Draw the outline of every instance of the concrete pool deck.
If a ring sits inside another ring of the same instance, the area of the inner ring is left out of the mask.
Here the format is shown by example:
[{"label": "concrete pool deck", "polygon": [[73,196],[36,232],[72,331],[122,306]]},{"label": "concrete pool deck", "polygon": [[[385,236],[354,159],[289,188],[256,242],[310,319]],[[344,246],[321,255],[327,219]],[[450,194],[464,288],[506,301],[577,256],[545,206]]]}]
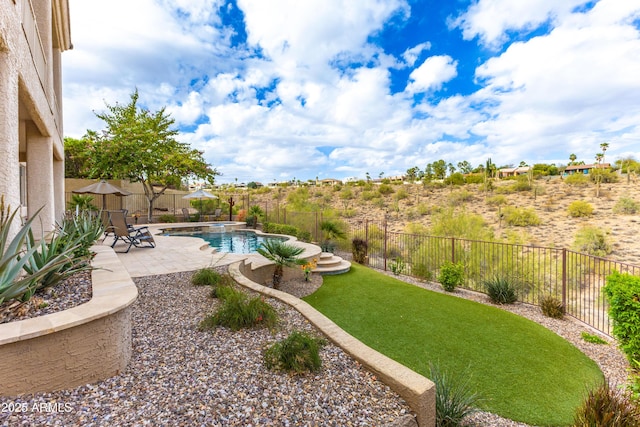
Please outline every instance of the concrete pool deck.
[{"label": "concrete pool deck", "polygon": [[[256,266],[268,263],[266,259],[257,254],[237,254],[217,252],[212,248],[201,238],[182,236],[167,236],[160,234],[162,229],[167,228],[167,224],[150,224],[148,227],[156,242],[156,248],[132,247],[128,253],[117,253],[118,257],[131,277],[138,277],[197,270],[202,268],[228,265],[238,261],[247,259]],[[124,251],[127,245],[120,241],[114,247],[115,251]],[[308,246],[309,251],[317,246],[296,241],[296,245]],[[110,246],[114,239],[110,236],[101,244]],[[193,225],[193,223],[185,223],[185,225]],[[182,224],[174,224],[178,226]]]}]

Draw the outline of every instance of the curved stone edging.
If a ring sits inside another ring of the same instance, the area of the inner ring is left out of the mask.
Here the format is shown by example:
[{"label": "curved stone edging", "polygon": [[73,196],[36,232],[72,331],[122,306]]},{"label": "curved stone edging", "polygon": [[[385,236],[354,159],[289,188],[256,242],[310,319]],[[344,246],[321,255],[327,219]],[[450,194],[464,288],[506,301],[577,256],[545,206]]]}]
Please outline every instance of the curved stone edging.
[{"label": "curved stone edging", "polygon": [[0,325],[0,395],[9,396],[25,393],[65,389],[111,377],[124,370],[130,361],[132,349],[131,320],[131,305],[138,296],[137,288],[113,250],[109,247],[96,245],[91,248],[97,254],[91,264],[98,269],[92,271],[92,298],[88,302],[64,311]]},{"label": "curved stone edging", "polygon": [[347,353],[362,364],[404,399],[416,414],[417,422],[420,427],[435,427],[435,385],[427,378],[369,347],[343,330],[337,325],[306,302],[290,294],[271,288],[263,286],[251,280],[244,274],[252,267],[243,261],[229,265],[229,273],[236,282],[245,287],[260,293],[277,299],[291,306],[304,316],[334,343],[339,346]]}]

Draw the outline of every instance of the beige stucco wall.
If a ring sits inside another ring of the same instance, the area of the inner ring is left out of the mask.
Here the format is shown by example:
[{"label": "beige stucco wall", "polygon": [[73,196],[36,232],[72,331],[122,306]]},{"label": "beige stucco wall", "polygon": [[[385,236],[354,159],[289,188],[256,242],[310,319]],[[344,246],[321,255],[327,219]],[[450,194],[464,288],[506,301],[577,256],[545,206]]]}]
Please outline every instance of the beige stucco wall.
[{"label": "beige stucco wall", "polygon": [[95,246],[91,249],[97,252],[93,264],[97,269],[92,272],[93,296],[89,302],[65,311],[15,322],[0,324],[0,395],[9,396],[25,393],[66,389],[108,378],[125,370],[131,358],[132,350],[132,326],[131,311],[138,294],[136,286],[113,250],[106,246]]},{"label": "beige stucco wall", "polygon": [[26,162],[27,174],[26,200],[22,200],[22,216],[32,216],[41,208],[38,221],[33,222],[35,232],[52,230],[57,219],[61,218],[64,212],[64,183],[61,179],[60,168],[64,161],[61,90],[61,69],[60,52],[70,48],[70,37],[68,0],[4,0],[0,9],[0,193],[13,210],[21,206],[19,162]]}]

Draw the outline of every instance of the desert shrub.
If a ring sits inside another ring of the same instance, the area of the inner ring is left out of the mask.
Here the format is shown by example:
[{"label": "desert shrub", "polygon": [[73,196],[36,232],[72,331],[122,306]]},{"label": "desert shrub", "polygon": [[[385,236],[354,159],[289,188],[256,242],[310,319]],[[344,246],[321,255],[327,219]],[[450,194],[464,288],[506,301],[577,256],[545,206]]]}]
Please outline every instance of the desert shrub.
[{"label": "desert shrub", "polygon": [[354,238],[352,241],[352,255],[354,261],[360,264],[365,264],[366,262],[367,254],[368,250],[368,246],[367,242],[363,239],[359,238]]},{"label": "desert shrub", "polygon": [[313,336],[303,331],[293,331],[284,339],[273,344],[264,351],[264,358],[265,364],[268,369],[281,370],[288,372],[299,373],[316,371],[320,369],[322,363],[319,352],[322,346],[326,343],[324,339]]},{"label": "desert shrub", "polygon": [[366,190],[361,193],[361,196],[364,201],[370,201],[374,199],[375,198],[379,197],[379,193],[377,193],[373,191]]},{"label": "desert shrub", "polygon": [[598,169],[592,171],[589,175],[589,177],[592,182],[596,182],[600,179],[600,183],[615,183],[619,181],[619,176],[614,172],[610,170],[606,169]]},{"label": "desert shrub", "polygon": [[218,326],[223,326],[235,331],[244,328],[259,327],[266,327],[273,328],[279,319],[275,309],[260,297],[249,298],[247,294],[237,290],[231,290],[224,296],[223,301],[217,311],[210,315],[206,316],[204,320],[199,324],[199,330],[205,330],[212,329]]},{"label": "desert shrub", "polygon": [[407,191],[404,187],[401,187],[395,194],[394,196],[395,200],[401,200],[406,199],[410,196],[409,195]]},{"label": "desert shrub", "polygon": [[448,374],[435,365],[430,365],[429,374],[429,378],[435,383],[436,397],[436,427],[456,427],[464,425],[463,420],[470,415],[478,411],[477,407],[481,400],[480,395],[471,389],[470,373],[465,371],[454,374]]},{"label": "desert shrub", "polygon": [[297,236],[300,231],[297,227],[291,225],[285,224],[280,224],[265,222],[263,225],[263,230],[265,233],[280,234],[288,235],[293,236]]},{"label": "desert shrub", "polygon": [[574,419],[574,427],[592,427],[596,426],[617,427],[635,427],[640,426],[640,412],[637,406],[621,391],[610,387],[607,381],[589,391],[582,404],[577,410]]},{"label": "desert shrub", "polygon": [[438,276],[438,280],[441,284],[444,290],[449,292],[453,292],[457,286],[463,285],[464,273],[464,266],[459,263],[453,263],[447,260],[440,268],[440,272]]},{"label": "desert shrub", "polygon": [[516,178],[516,181],[511,187],[514,192],[518,192],[529,191],[532,189],[531,183],[530,185],[527,175],[521,175]]},{"label": "desert shrub", "polygon": [[585,201],[578,200],[571,203],[568,207],[568,214],[572,217],[583,217],[592,216],[594,208],[591,204]]},{"label": "desert shrub", "polygon": [[490,206],[500,206],[505,205],[509,202],[507,202],[507,198],[503,195],[496,195],[489,198],[487,198],[486,203]]},{"label": "desert shrub", "polygon": [[484,182],[484,178],[483,174],[467,174],[465,177],[465,182],[468,184],[481,184]]},{"label": "desert shrub", "polygon": [[504,219],[508,225],[517,226],[533,226],[538,225],[541,223],[540,219],[533,208],[528,208],[506,207],[504,211]]},{"label": "desert shrub", "polygon": [[424,203],[419,203],[416,208],[417,213],[422,216],[427,215],[431,213],[431,207],[428,205]]},{"label": "desert shrub", "polygon": [[463,174],[458,172],[452,174],[443,181],[447,185],[455,185],[460,186],[465,184],[465,178]]},{"label": "desert shrub", "polygon": [[389,184],[384,184],[383,182],[378,188],[378,192],[382,195],[387,195],[391,194],[395,192],[394,188]]},{"label": "desert shrub", "polygon": [[216,271],[208,268],[204,268],[197,271],[192,277],[191,281],[193,285],[198,286],[215,286],[219,283],[221,278],[221,274]]},{"label": "desert shrub", "polygon": [[509,278],[496,276],[494,278],[487,280],[483,284],[487,294],[494,303],[501,304],[511,304],[517,301],[517,287]]},{"label": "desert shrub", "polygon": [[178,221],[176,216],[172,214],[164,214],[159,216],[158,221],[162,223],[177,223]]},{"label": "desert shrub", "polygon": [[565,308],[561,301],[551,295],[547,295],[542,297],[540,301],[540,307],[543,314],[548,317],[556,319],[563,319],[565,312]]},{"label": "desert shrub", "polygon": [[632,199],[627,197],[621,197],[616,203],[613,208],[613,212],[617,214],[630,215],[638,213],[640,210],[640,204]]},{"label": "desert shrub", "polygon": [[433,279],[433,273],[427,264],[419,262],[411,266],[411,272],[412,276],[425,280],[430,281]]},{"label": "desert shrub", "polygon": [[296,236],[299,241],[306,242],[311,242],[312,238],[312,235],[310,231],[303,230],[299,230],[296,235]]},{"label": "desert shrub", "polygon": [[492,241],[494,238],[492,227],[488,227],[484,219],[481,215],[458,211],[450,207],[433,214],[432,223],[430,234],[435,236],[452,237],[456,237],[473,240]]},{"label": "desert shrub", "polygon": [[448,200],[450,204],[456,206],[464,203],[473,200],[473,193],[470,192],[466,190],[462,189],[462,190],[454,192],[449,196],[449,200]]},{"label": "desert shrub", "polygon": [[637,368],[640,368],[640,324],[640,297],[640,277],[631,275],[627,273],[623,274],[615,272],[607,277],[606,284],[603,289],[609,301],[609,314],[613,321],[613,333],[619,343],[621,348],[629,360],[629,362]]},{"label": "desert shrub", "polygon": [[588,333],[583,331],[582,333],[581,331],[581,338],[586,342],[587,342],[600,345],[607,345],[608,343],[607,341],[600,337],[596,335]]},{"label": "desert shrub", "polygon": [[405,271],[406,265],[402,258],[399,256],[395,256],[397,257],[394,257],[390,264],[390,269],[394,275],[399,275],[403,273]]},{"label": "desert shrub", "polygon": [[594,226],[585,226],[577,231],[573,245],[574,250],[596,256],[605,256],[612,251],[611,244],[609,243],[609,239],[606,232]]},{"label": "desert shrub", "polygon": [[211,287],[211,290],[209,294],[210,298],[217,298],[221,300],[224,300],[230,297],[232,297],[237,290],[233,286],[233,279],[228,275],[223,275],[222,279],[218,285]]},{"label": "desert shrub", "polygon": [[588,185],[590,180],[589,181],[589,177],[583,174],[578,173],[574,173],[563,178],[564,182],[569,185],[579,187],[583,187]]}]

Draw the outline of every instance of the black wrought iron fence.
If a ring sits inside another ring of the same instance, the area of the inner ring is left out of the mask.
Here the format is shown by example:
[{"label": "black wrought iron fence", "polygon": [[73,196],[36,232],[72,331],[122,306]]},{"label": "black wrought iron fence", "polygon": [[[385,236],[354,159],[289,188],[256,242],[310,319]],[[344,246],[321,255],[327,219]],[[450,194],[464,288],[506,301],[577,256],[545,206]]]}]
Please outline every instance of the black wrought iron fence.
[{"label": "black wrought iron fence", "polygon": [[365,221],[350,227],[348,234],[350,239],[357,237],[364,240],[368,246],[367,262],[371,267],[398,272],[427,280],[436,280],[442,265],[447,261],[463,264],[465,272],[464,288],[485,293],[485,282],[496,277],[506,278],[517,285],[519,301],[538,306],[543,296],[553,296],[563,303],[567,314],[610,336],[611,330],[607,301],[602,290],[608,275],[615,271],[640,276],[640,266],[633,265],[564,249],[512,244],[390,232],[384,221]]}]

